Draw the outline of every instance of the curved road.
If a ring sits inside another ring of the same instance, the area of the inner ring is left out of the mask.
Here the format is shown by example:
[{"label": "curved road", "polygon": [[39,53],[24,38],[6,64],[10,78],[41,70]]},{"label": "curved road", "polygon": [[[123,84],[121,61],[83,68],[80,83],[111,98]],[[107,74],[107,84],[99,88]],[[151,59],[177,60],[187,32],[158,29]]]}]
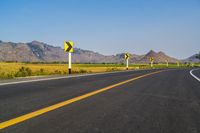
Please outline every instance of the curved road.
[{"label": "curved road", "polygon": [[[57,108],[26,120],[1,129],[0,133],[86,133],[200,133],[200,82],[190,75],[190,69],[180,69],[176,70],[170,69],[169,70],[156,73],[135,79],[136,77],[150,73],[160,71],[158,70],[131,71],[80,77],[75,77],[71,78],[18,84],[6,85],[0,86],[0,128],[3,124],[2,123],[13,119],[50,106],[71,99],[75,97],[82,96],[88,93],[101,90],[108,86],[112,86],[109,89],[76,101],[60,108]],[[200,68],[192,73],[199,77]],[[123,82],[128,80],[130,82]]]}]

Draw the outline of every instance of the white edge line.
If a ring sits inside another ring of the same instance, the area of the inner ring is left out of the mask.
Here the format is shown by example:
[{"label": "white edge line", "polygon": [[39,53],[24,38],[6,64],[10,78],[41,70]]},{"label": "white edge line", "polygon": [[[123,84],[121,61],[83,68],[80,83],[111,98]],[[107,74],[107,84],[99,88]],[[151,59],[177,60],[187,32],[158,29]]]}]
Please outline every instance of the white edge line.
[{"label": "white edge line", "polygon": [[[142,70],[136,70],[122,71],[111,72],[97,73],[90,74],[76,75],[69,76],[65,75],[67,76],[57,77],[48,78],[40,79],[30,80],[22,81],[8,82],[4,83],[0,83],[0,86],[9,85],[17,84],[26,83],[33,82],[44,81],[51,80],[64,79],[76,77],[90,76],[97,75],[109,74],[116,73],[130,72],[133,71],[141,71],[146,70],[144,69]],[[145,69],[147,70],[149,70],[149,69]]]},{"label": "white edge line", "polygon": [[190,71],[190,75],[200,82],[200,78],[199,78],[191,72],[195,71],[193,70],[199,70],[197,69],[193,69],[191,70]]}]

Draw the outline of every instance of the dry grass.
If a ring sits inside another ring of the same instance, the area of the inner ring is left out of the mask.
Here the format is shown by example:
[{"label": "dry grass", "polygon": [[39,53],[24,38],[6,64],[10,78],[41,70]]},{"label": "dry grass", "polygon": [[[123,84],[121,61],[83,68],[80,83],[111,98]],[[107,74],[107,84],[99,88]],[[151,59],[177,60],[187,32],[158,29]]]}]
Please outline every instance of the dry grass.
[{"label": "dry grass", "polygon": [[[33,76],[42,75],[63,75],[68,73],[68,65],[66,64],[45,64],[39,63],[41,64],[22,63],[9,63],[1,62],[0,65],[0,79],[14,78],[17,77]],[[72,73],[97,73],[102,72],[117,71],[126,70],[125,65],[119,64],[73,64],[72,67]],[[133,64],[135,65],[130,65],[129,69],[144,69],[151,68],[149,64]],[[153,66],[155,67],[153,68],[166,68],[166,65],[164,64],[158,64]],[[175,68],[178,66],[175,64],[169,64],[169,67],[171,68]],[[186,67],[186,65],[181,64],[180,68],[181,67]],[[200,65],[198,64],[197,64],[198,66]]]},{"label": "dry grass", "polygon": [[[68,65],[66,64],[40,64],[14,63],[6,63],[2,62],[1,64],[0,62],[0,77],[1,79],[6,78],[11,78],[20,77],[20,74],[17,75],[16,73],[18,73],[21,68],[27,68],[31,70],[31,74],[29,75],[24,75],[22,76],[26,76],[45,75],[53,75],[57,74],[61,75],[69,73],[68,72]],[[108,65],[104,65],[84,64],[73,64],[72,67],[73,68],[72,71],[74,73],[96,73],[110,71],[114,71],[125,70],[125,67],[123,66]],[[132,69],[134,69],[134,67],[129,68]]]}]

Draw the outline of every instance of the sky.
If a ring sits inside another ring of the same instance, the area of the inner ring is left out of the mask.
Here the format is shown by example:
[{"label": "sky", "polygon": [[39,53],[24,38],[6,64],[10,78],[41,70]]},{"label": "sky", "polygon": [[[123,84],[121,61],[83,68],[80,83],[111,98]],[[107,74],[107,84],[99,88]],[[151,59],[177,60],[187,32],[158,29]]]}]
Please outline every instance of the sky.
[{"label": "sky", "polygon": [[83,49],[91,50],[102,54],[109,55],[126,52],[137,54],[144,54],[152,49],[156,51],[162,51],[171,56],[181,59],[186,58],[200,51],[200,0],[0,0],[0,40],[4,41],[19,42],[30,42],[34,40],[41,41],[50,44],[50,45],[63,47],[63,42],[66,40],[74,41],[76,47]]}]

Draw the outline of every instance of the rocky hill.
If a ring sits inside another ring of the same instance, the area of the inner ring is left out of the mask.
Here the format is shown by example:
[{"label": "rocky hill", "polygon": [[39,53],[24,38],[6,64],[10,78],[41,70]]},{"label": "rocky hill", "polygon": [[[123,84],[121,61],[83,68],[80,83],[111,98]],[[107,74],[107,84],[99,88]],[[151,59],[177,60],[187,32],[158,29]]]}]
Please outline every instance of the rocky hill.
[{"label": "rocky hill", "polygon": [[152,50],[151,50],[139,60],[139,62],[144,63],[148,63],[151,56],[152,57],[154,58],[154,62],[157,63],[165,63],[167,61],[170,63],[175,63],[180,60],[174,58],[167,55],[163,52],[159,51],[161,52],[158,52],[158,53]]},{"label": "rocky hill", "polygon": [[199,54],[195,54],[188,58],[183,60],[183,62],[188,62],[199,63],[200,61],[200,52]]},{"label": "rocky hill", "polygon": [[[42,42],[34,41],[27,43],[20,43],[6,42],[0,41],[0,61],[7,61],[28,62],[66,62],[67,60],[67,55],[63,50],[63,49],[59,47],[55,47]],[[93,51],[85,50],[79,48],[75,48],[74,51],[72,58],[73,62],[78,63],[123,63],[124,61],[124,53],[113,55],[106,56]],[[178,60],[169,56],[162,52],[157,53],[152,50],[145,55],[141,55],[131,54],[130,61],[130,63],[149,63],[149,59],[150,57],[154,57],[155,58],[155,62],[159,63],[163,63],[167,59],[169,62],[174,63]]]}]

